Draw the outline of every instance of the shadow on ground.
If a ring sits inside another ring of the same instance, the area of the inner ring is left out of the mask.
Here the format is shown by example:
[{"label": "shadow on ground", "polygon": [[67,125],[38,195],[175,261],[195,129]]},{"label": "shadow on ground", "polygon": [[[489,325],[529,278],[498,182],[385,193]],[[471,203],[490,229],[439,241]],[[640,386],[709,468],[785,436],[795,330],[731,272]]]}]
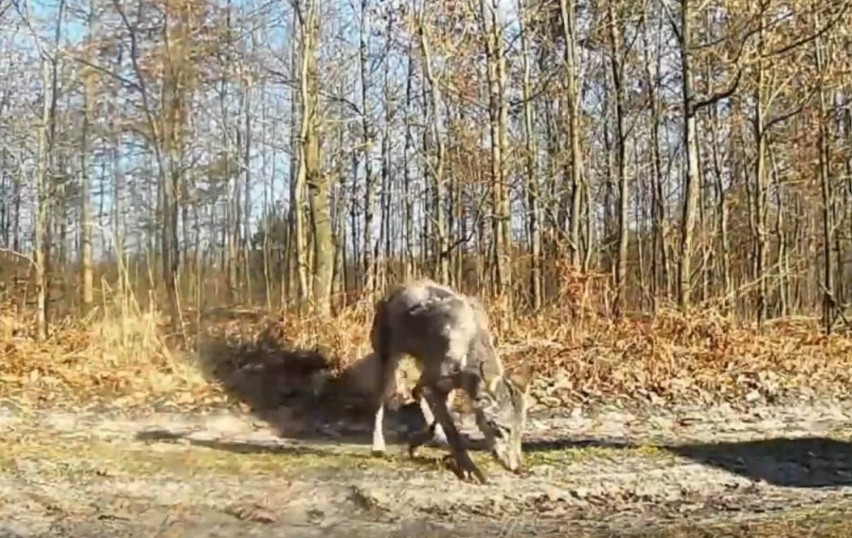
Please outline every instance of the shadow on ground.
[{"label": "shadow on ground", "polygon": [[576,449],[600,448],[607,449],[630,449],[637,448],[638,445],[628,442],[604,439],[586,438],[568,438],[564,438],[541,440],[529,440],[523,442],[523,451],[527,453],[554,452]]},{"label": "shadow on ground", "polygon": [[[828,488],[852,486],[852,443],[824,437],[803,437],[799,438],[771,438],[755,440],[712,443],[672,445],[659,445],[651,448],[666,452],[755,481],[762,481],[775,486],[798,488]],[[595,448],[622,450],[636,449],[641,445],[623,441],[600,439],[559,438],[545,441],[533,440],[524,443],[524,451],[528,453],[554,452],[574,449]]]},{"label": "shadow on ground", "polygon": [[136,433],[136,439],[143,442],[172,442],[185,441],[191,445],[239,454],[253,455],[260,454],[287,455],[334,456],[338,454],[331,449],[315,445],[286,445],[262,443],[246,441],[226,441],[206,439],[195,439],[180,433],[157,429],[144,431]]},{"label": "shadow on ground", "polygon": [[[208,338],[200,345],[199,366],[207,378],[221,385],[233,401],[241,404],[257,418],[271,425],[280,437],[301,441],[370,444],[375,403],[371,391],[375,378],[372,356],[362,357],[341,375],[333,376],[333,362],[317,349],[288,349],[281,343],[285,338],[264,330],[255,340],[231,342],[224,338]],[[401,441],[406,432],[421,429],[425,424],[416,404],[396,399],[385,409],[386,437],[389,443]]]},{"label": "shadow on ground", "polygon": [[747,441],[669,446],[664,448],[674,454],[754,480],[761,480],[776,486],[804,488],[826,488],[852,485],[852,443],[824,437],[805,437],[801,438],[775,438]]},{"label": "shadow on ground", "polygon": [[[347,444],[370,445],[374,404],[371,391],[375,380],[375,361],[368,356],[360,359],[342,376],[331,376],[332,362],[318,350],[287,349],[280,343],[287,340],[280,335],[262,332],[255,340],[232,343],[222,339],[209,339],[202,344],[200,366],[207,377],[221,384],[232,398],[248,407],[252,414],[271,425],[281,438],[310,442],[314,447],[244,442],[240,443],[187,439],[190,443],[238,453],[278,453],[328,455],[322,444]],[[741,476],[779,486],[806,488],[826,488],[852,485],[852,444],[828,438],[812,437],[808,438],[774,438],[759,440],[701,444],[663,445],[657,449]],[[562,436],[545,440],[532,438],[523,443],[525,452],[550,452],[589,448],[624,450],[635,449],[637,445],[627,441]],[[425,427],[418,405],[398,400],[386,410],[386,438],[389,443],[405,443],[407,433]],[[180,435],[157,431],[139,433],[138,438],[146,441],[177,439]],[[472,450],[483,450],[481,440],[471,438],[469,446]]]},{"label": "shadow on ground", "polygon": [[[662,452],[666,452],[755,481],[762,481],[775,486],[798,488],[827,488],[852,486],[852,443],[824,437],[781,438],[712,443],[669,445],[660,445],[653,447]],[[599,439],[560,438],[555,440],[539,441],[533,440],[524,443],[524,451],[530,453],[559,451],[584,448],[598,448],[624,450],[639,448],[639,444],[622,441]]]}]

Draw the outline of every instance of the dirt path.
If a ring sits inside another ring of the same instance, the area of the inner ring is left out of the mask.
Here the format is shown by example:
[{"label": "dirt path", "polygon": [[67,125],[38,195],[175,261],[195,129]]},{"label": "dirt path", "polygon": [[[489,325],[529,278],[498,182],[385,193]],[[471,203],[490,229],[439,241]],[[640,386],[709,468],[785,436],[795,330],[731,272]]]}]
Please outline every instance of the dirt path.
[{"label": "dirt path", "polygon": [[817,525],[828,535],[836,530],[852,500],[852,404],[822,404],[755,408],[740,412],[727,407],[648,412],[615,410],[532,415],[528,431],[526,453],[528,469],[524,477],[511,476],[490,463],[487,454],[474,454],[492,480],[486,487],[463,483],[438,463],[441,450],[427,450],[423,459],[413,461],[402,455],[381,460],[369,457],[366,422],[344,434],[340,425],[319,425],[308,442],[280,436],[266,423],[236,412],[126,414],[62,411],[23,412],[7,404],[0,413],[0,536],[150,537],[281,536],[413,537],[422,536],[559,536],[628,536],[655,529],[654,536],[704,536],[702,529],[721,524],[731,536],[743,529],[776,537],[784,534],[775,527],[783,520],[792,535],[800,535],[799,525]]}]

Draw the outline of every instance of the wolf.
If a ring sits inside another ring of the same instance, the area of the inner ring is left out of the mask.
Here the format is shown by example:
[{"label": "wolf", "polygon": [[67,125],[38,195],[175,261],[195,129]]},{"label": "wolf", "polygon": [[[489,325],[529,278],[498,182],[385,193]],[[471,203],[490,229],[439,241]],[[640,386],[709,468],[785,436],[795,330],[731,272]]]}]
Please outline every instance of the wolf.
[{"label": "wolf", "polygon": [[[495,459],[509,471],[518,472],[523,466],[522,439],[527,417],[527,399],[531,378],[529,367],[525,365],[516,371],[507,373],[496,353],[487,313],[479,301],[429,279],[420,279],[393,286],[376,303],[370,334],[371,345],[379,361],[377,384],[378,389],[371,448],[375,455],[384,454],[386,449],[383,430],[385,401],[391,396],[396,370],[403,355],[414,357],[420,376],[414,391],[431,436],[439,440],[446,440],[461,476],[474,478],[484,484],[487,479],[470,457],[450,413],[450,394],[457,389],[463,390],[470,396],[477,425],[484,435],[486,445]],[[420,439],[409,444],[410,451],[426,440]]]}]

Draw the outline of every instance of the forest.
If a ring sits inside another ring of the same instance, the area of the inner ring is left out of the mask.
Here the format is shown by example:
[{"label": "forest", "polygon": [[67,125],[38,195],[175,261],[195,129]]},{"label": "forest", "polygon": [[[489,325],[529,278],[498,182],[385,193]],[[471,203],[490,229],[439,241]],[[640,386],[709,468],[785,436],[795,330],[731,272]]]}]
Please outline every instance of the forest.
[{"label": "forest", "polygon": [[[852,366],[852,1],[800,0],[0,0],[0,431],[0,487],[16,494],[0,501],[0,521],[20,508],[17,528],[79,536],[152,536],[167,522],[191,538],[221,523],[236,536],[264,524],[294,537],[319,519],[344,521],[350,537],[394,535],[393,521],[453,521],[459,536],[493,536],[511,520],[539,531],[566,520],[579,536],[614,536],[629,514],[643,525],[694,524],[735,511],[746,518],[778,510],[786,519],[757,528],[755,536],[800,536],[821,520],[839,537],[849,534],[844,487],[852,484],[848,397]],[[375,302],[393,285],[425,276],[485,303],[502,361],[532,366],[527,476],[483,489],[454,483],[432,465],[404,459],[363,460],[367,447],[343,439],[367,413],[331,418],[317,394],[357,390],[346,384],[371,368],[369,333]],[[793,507],[812,507],[828,519],[796,519]],[[659,536],[685,537],[717,535],[703,527]],[[362,513],[396,516],[379,524]],[[210,434],[203,440],[185,433],[194,427]],[[335,449],[314,436],[334,436]],[[83,506],[71,492],[93,499]]]},{"label": "forest", "polygon": [[507,312],[533,312],[565,301],[566,287],[587,292],[590,302],[571,305],[609,318],[668,309],[710,308],[757,324],[790,316],[819,316],[825,332],[846,324],[852,276],[852,101],[848,2],[689,2],[606,0],[573,3],[555,0],[409,2],[395,1],[258,3],[225,1],[99,2],[15,0],[3,8],[0,180],[0,231],[5,295],[37,313],[36,337],[47,338],[51,320],[104,305],[106,289],[135,295],[146,307],[162,308],[178,327],[181,307],[307,308],[327,317],[362,297],[379,295],[389,283],[425,275],[471,293],[498,298]]}]

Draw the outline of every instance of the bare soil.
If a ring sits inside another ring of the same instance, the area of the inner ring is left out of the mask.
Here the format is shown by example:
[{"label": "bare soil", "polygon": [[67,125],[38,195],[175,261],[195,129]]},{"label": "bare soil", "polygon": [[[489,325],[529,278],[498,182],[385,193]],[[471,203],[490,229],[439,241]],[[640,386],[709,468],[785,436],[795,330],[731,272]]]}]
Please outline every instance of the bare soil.
[{"label": "bare soil", "polygon": [[[403,444],[390,447],[400,452],[382,459],[369,456],[369,417],[327,424],[283,407],[263,420],[237,410],[120,412],[105,410],[24,410],[7,401],[0,412],[0,537],[72,536],[77,537],[179,536],[183,537],[280,536],[414,537],[421,536],[662,536],[848,536],[852,531],[848,511],[852,511],[852,404],[832,402],[738,409],[727,406],[697,409],[578,410],[532,413],[526,440],[527,469],[520,477],[504,472],[484,452],[473,453],[490,478],[487,486],[462,482],[441,464],[442,448],[426,449],[416,460],[408,457]],[[410,426],[415,410],[408,406],[396,414],[398,430]],[[466,416],[465,429],[474,439],[478,434]]]}]

